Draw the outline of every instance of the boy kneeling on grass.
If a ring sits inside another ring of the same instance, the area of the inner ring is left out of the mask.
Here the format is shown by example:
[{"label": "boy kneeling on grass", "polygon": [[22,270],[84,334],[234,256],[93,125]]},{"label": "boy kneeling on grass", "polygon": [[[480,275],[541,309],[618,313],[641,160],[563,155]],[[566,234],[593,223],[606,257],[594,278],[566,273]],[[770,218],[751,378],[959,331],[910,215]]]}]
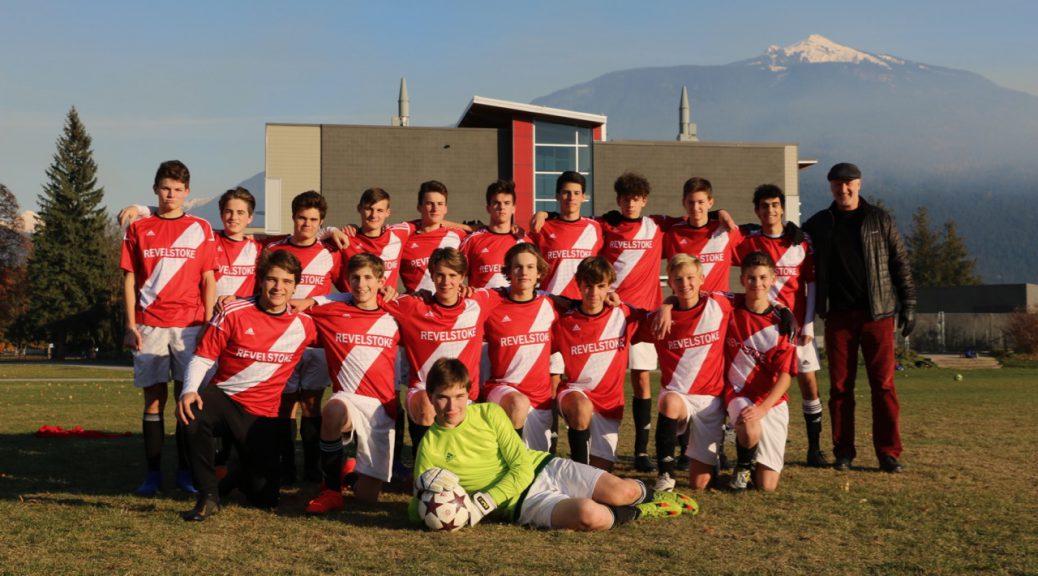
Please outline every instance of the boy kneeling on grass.
[{"label": "boy kneeling on grass", "polygon": [[433,363],[428,375],[426,389],[435,410],[435,421],[420,443],[414,467],[416,496],[412,499],[408,515],[418,523],[418,496],[421,492],[450,490],[459,485],[468,492],[467,504],[470,514],[470,525],[474,525],[491,513],[521,525],[552,529],[605,530],[641,517],[673,517],[685,512],[698,513],[698,506],[691,498],[679,494],[655,491],[639,480],[622,479],[600,469],[526,448],[500,405],[490,403],[469,405],[469,390],[472,384],[467,368],[458,359],[442,358]]},{"label": "boy kneeling on grass", "polygon": [[746,292],[743,299],[738,298],[730,319],[725,344],[725,396],[729,421],[735,424],[738,463],[729,486],[734,490],[746,490],[752,479],[755,486],[764,491],[776,491],[783,465],[789,418],[787,401],[792,375],[796,373],[796,348],[780,327],[781,320],[779,310],[769,301],[769,293],[775,281],[775,263],[765,252],[753,252],[742,260],[740,281]]}]

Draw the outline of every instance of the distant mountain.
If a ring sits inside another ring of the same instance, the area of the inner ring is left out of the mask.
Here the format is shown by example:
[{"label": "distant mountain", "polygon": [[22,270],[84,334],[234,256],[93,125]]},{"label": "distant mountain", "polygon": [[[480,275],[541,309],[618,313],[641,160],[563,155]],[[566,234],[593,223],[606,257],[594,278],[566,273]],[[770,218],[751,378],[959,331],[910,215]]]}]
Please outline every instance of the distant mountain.
[{"label": "distant mountain", "polygon": [[800,182],[805,215],[829,203],[824,170],[833,163],[845,160],[859,163],[865,175],[864,194],[879,197],[894,210],[903,227],[910,222],[911,212],[922,203],[929,207],[932,222],[953,217],[977,260],[979,271],[987,282],[1038,282],[1038,251],[1028,250],[1021,263],[1020,245],[1038,246],[1038,205],[1033,200],[1038,174],[1038,97],[999,86],[974,73],[915,62],[889,55],[869,53],[841,45],[817,34],[787,47],[770,46],[762,56],[719,66],[685,66],[634,69],[614,72],[537,99],[532,103],[608,115],[610,139],[674,139],[678,130],[678,100],[682,86],[688,86],[692,115],[702,141],[771,141],[799,143],[801,158],[817,158],[821,165],[803,173]]},{"label": "distant mountain", "polygon": [[[220,217],[219,202],[219,195],[213,197],[193,198],[185,202],[185,209],[192,214],[206,220],[217,230],[222,229],[223,225]],[[250,178],[245,180],[238,184],[251,192],[257,200],[258,208],[262,208],[265,189],[265,172],[260,172]],[[264,228],[265,213],[262,209],[255,213],[250,228]]]}]

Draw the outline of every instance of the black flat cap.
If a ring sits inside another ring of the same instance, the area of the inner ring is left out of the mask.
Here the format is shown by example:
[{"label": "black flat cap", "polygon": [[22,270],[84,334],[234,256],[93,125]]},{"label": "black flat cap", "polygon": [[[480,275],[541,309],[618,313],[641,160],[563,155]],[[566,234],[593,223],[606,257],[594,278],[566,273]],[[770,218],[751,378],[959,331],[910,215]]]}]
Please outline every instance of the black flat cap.
[{"label": "black flat cap", "polygon": [[849,163],[838,163],[833,166],[828,173],[827,178],[829,181],[842,180],[852,180],[861,178],[861,171],[855,164]]}]

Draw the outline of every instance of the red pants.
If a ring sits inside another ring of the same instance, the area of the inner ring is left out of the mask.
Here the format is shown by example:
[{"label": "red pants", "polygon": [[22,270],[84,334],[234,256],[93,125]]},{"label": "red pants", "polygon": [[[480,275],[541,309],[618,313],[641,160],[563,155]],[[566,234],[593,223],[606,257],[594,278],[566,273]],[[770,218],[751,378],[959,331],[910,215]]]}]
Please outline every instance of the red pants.
[{"label": "red pants", "polygon": [[855,399],[854,392],[859,345],[862,351],[871,390],[873,442],[877,457],[888,456],[899,458],[902,451],[899,427],[899,406],[894,383],[895,359],[893,338],[894,318],[871,321],[866,310],[849,310],[828,313],[825,324],[825,339],[831,384],[829,404],[835,458],[855,458]]}]

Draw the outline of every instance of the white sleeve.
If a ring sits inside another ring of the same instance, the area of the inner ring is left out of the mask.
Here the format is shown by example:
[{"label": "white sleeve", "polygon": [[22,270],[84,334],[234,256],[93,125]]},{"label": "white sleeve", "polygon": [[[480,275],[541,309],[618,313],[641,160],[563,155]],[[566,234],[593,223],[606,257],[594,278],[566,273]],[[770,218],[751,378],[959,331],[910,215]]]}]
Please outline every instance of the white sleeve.
[{"label": "white sleeve", "polygon": [[350,302],[352,298],[352,293],[332,293],[325,295],[312,297],[316,306],[327,304],[333,302]]},{"label": "white sleeve", "polygon": [[322,241],[330,239],[335,232],[339,232],[339,228],[332,226],[327,226],[320,229],[318,233],[318,240]]},{"label": "white sleeve", "polygon": [[145,218],[150,216],[158,210],[152,210],[149,206],[137,204],[132,205],[138,212],[139,217]]},{"label": "white sleeve", "polygon": [[194,355],[187,366],[184,384],[181,393],[181,398],[188,393],[197,393],[204,381],[206,375],[209,370],[216,362],[215,360],[203,357],[198,355]]}]

